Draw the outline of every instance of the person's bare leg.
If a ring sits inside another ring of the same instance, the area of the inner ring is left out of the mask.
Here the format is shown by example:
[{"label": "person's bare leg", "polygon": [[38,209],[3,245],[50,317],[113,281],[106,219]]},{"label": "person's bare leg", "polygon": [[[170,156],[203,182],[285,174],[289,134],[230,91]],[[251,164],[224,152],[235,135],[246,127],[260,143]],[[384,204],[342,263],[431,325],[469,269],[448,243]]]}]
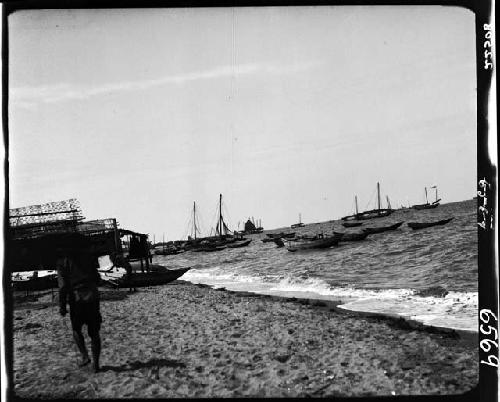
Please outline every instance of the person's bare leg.
[{"label": "person's bare leg", "polygon": [[85,343],[83,335],[80,328],[80,330],[73,330],[73,337],[78,348],[81,354],[82,359],[79,363],[79,366],[84,366],[90,363],[90,359],[88,353]]},{"label": "person's bare leg", "polygon": [[100,338],[99,331],[98,329],[89,330],[89,335],[91,338],[91,344],[92,356],[94,372],[96,372],[97,373],[100,369],[99,361],[100,357],[101,347],[101,342]]}]

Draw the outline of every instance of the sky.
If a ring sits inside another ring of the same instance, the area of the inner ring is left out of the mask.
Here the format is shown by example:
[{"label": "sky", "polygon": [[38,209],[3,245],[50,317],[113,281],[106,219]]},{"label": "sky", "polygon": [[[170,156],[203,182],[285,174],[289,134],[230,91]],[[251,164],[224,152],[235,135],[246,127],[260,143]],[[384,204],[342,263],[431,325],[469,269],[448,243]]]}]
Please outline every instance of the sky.
[{"label": "sky", "polygon": [[9,200],[11,208],[77,197],[86,219],[116,218],[122,227],[171,240],[186,237],[194,201],[204,235],[215,225],[219,197],[222,193],[228,227],[236,230],[249,216],[261,220],[265,230],[297,223],[299,212],[306,223],[336,219],[353,211],[354,194],[358,197],[360,210],[374,208],[376,183],[380,182],[382,196],[388,195],[393,207],[424,202],[424,187],[437,184],[443,203],[473,198],[476,188],[476,83],[474,15],[467,9],[435,6],[320,6],[300,7],[97,10],[42,10],[17,12],[9,16]]}]

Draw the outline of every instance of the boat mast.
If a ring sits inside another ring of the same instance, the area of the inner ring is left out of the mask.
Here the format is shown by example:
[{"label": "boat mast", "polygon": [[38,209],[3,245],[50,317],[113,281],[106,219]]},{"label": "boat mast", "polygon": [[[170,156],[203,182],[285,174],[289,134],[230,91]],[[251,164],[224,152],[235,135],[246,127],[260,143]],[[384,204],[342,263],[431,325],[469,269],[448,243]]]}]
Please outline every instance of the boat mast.
[{"label": "boat mast", "polygon": [[435,187],[435,193],[436,201],[435,202],[439,201],[438,200],[438,190],[436,185]]},{"label": "boat mast", "polygon": [[196,217],[196,205],[194,201],[193,203],[193,221],[194,237],[195,241],[197,237]]},{"label": "boat mast", "polygon": [[222,194],[220,194],[219,209],[219,234],[221,238],[222,236],[223,224],[222,213],[222,209],[221,211],[222,205]]},{"label": "boat mast", "polygon": [[386,194],[387,206],[388,209],[392,209],[391,206],[390,201],[388,196]]},{"label": "boat mast", "polygon": [[425,192],[426,204],[429,204],[428,200],[427,189],[425,186]]},{"label": "boat mast", "polygon": [[380,186],[378,181],[377,184],[377,196],[378,206],[378,210],[382,209],[380,208],[381,204],[380,195]]},{"label": "boat mast", "polygon": [[355,215],[358,215],[358,208],[357,195],[355,195]]},{"label": "boat mast", "polygon": [[301,223],[301,213],[299,213],[299,223]]}]

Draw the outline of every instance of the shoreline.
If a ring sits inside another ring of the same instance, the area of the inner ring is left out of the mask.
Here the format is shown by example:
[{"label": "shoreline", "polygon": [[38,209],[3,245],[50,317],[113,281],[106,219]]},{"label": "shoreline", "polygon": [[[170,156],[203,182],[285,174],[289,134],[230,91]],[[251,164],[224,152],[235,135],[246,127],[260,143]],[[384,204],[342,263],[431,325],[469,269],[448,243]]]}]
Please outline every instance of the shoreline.
[{"label": "shoreline", "polygon": [[16,395],[24,397],[93,398],[150,397],[252,397],[360,396],[460,394],[474,387],[478,380],[477,347],[455,331],[414,327],[403,320],[340,310],[336,302],[265,295],[247,292],[215,289],[207,285],[178,280],[167,285],[140,289],[138,293],[103,289],[101,309],[104,320],[102,331],[103,349],[101,360],[103,371],[96,374],[76,367],[77,352],[70,335],[69,322],[64,324],[48,294],[36,303],[14,303],[14,380]]},{"label": "shoreline", "polygon": [[179,282],[183,282],[200,287],[207,287],[216,290],[223,291],[237,295],[243,295],[251,297],[260,297],[267,298],[281,302],[286,302],[288,301],[320,308],[332,310],[340,314],[344,314],[362,318],[372,318],[389,322],[393,325],[398,326],[402,329],[413,329],[430,333],[437,333],[450,335],[456,339],[466,343],[470,346],[477,346],[478,342],[478,332],[465,329],[449,328],[450,327],[432,325],[423,323],[417,320],[405,317],[395,314],[352,310],[342,307],[343,304],[348,304],[341,300],[333,300],[291,296],[287,296],[263,294],[238,290],[232,290],[224,288],[213,288],[212,286],[204,284],[194,284],[188,281],[178,280]]}]

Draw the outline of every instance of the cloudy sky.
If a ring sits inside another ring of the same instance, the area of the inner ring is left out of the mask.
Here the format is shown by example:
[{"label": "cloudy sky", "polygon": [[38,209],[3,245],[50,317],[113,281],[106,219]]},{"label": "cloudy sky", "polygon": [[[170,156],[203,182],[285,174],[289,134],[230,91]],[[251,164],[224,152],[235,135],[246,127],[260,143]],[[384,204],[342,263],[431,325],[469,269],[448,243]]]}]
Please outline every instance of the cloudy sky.
[{"label": "cloudy sky", "polygon": [[239,8],[127,10],[49,10],[16,12],[9,17],[9,49],[10,207],[16,207],[77,197],[88,219],[116,217],[123,227],[173,239],[187,235],[191,208],[195,200],[205,234],[214,225],[219,193],[223,195],[231,229],[250,216],[260,219],[265,228],[285,227],[297,221],[299,212],[306,223],[333,219],[351,213],[355,193],[361,209],[372,207],[377,180],[394,205],[423,202],[424,187],[437,184],[444,203],[472,198],[476,187],[476,97],[474,15],[465,9],[446,7],[331,7]]}]

